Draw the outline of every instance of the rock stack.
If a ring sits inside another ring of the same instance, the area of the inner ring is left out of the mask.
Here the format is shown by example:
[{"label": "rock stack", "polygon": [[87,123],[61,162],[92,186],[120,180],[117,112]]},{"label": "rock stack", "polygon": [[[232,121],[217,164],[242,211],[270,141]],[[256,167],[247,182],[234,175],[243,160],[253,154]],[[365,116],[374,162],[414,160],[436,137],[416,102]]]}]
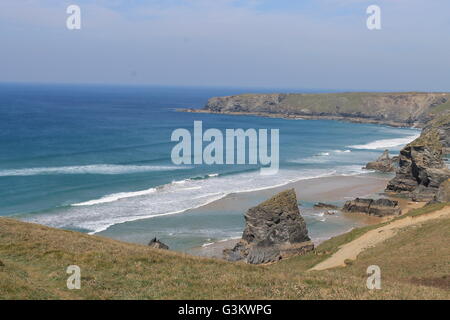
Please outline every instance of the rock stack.
[{"label": "rock stack", "polygon": [[391,158],[389,155],[389,151],[385,150],[381,156],[375,161],[367,163],[367,164],[364,168],[364,169],[381,171],[382,172],[391,172],[395,171],[395,158]]},{"label": "rock stack", "polygon": [[314,246],[310,240],[304,219],[300,214],[294,189],[291,189],[280,193],[268,200],[255,207],[249,209],[245,215],[246,226],[242,238],[234,248],[224,250],[224,255],[227,260],[232,261],[238,261],[242,260],[252,264],[259,264],[277,261],[289,255],[302,254],[307,252],[313,250]]}]

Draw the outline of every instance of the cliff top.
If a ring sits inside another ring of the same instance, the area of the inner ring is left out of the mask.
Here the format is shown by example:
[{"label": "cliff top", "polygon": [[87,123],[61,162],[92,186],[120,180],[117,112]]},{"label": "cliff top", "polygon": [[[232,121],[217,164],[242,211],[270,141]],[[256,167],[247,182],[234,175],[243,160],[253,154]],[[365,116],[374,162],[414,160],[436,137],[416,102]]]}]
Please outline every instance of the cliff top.
[{"label": "cliff top", "polygon": [[427,123],[420,137],[410,143],[409,146],[429,146],[436,149],[441,149],[448,146],[445,145],[445,139],[448,138],[448,132],[447,132],[450,128],[450,112],[442,111],[435,115],[433,119]]},{"label": "cliff top", "polygon": [[294,206],[296,207],[297,205],[297,201],[296,194],[294,189],[291,189],[280,192],[269,199],[263,202],[254,208],[261,207],[263,207],[269,210],[271,209],[273,210],[282,208],[286,207],[289,209]]}]

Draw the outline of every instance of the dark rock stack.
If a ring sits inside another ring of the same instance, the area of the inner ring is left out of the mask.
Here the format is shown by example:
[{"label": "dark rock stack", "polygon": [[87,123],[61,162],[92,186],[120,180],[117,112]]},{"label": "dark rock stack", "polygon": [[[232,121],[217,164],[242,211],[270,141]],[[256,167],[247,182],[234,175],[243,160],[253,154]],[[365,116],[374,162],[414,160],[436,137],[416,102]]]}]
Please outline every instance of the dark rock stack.
[{"label": "dark rock stack", "polygon": [[364,199],[356,198],[355,200],[347,201],[344,206],[342,210],[345,212],[358,212],[381,217],[393,215],[401,215],[401,210],[397,201],[386,199],[380,199],[376,200],[370,199]]},{"label": "dark rock stack", "polygon": [[160,241],[155,237],[150,241],[148,245],[151,247],[158,249],[168,250],[169,248],[168,246]]},{"label": "dark rock stack", "polygon": [[255,207],[249,209],[245,215],[246,225],[241,241],[232,249],[228,249],[224,250],[224,255],[227,260],[234,261],[243,260],[252,264],[259,264],[277,261],[286,256],[297,254],[302,254],[306,252],[311,251],[314,247],[310,240],[304,219],[300,214],[294,189],[291,189],[280,193],[268,200]]},{"label": "dark rock stack", "polygon": [[390,157],[389,155],[389,151],[385,150],[381,156],[375,161],[367,163],[367,164],[364,168],[364,169],[375,170],[383,172],[391,172],[395,171],[395,161],[396,159]]},{"label": "dark rock stack", "polygon": [[443,152],[448,145],[448,141],[450,134],[450,115],[437,118],[429,123],[424,129],[420,137],[401,150],[399,158],[399,167],[396,172],[396,177],[389,182],[386,191],[404,194],[416,201],[432,201],[434,198],[442,182],[450,178],[450,171],[447,167],[443,159]]}]

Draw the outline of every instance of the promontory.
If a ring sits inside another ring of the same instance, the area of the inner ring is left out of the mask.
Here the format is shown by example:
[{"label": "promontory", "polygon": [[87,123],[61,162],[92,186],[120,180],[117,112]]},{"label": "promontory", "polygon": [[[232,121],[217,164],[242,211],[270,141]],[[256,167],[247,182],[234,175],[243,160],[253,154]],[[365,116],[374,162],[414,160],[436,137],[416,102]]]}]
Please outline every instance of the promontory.
[{"label": "promontory", "polygon": [[450,109],[450,93],[403,92],[399,93],[391,92],[386,93],[372,92],[349,92],[344,93],[296,94],[243,94],[230,96],[216,97],[210,98],[203,109],[186,109],[182,111],[209,113],[244,114],[273,117],[315,119],[324,119],[343,120],[357,122],[386,124],[393,126],[423,127],[425,123],[432,119],[434,114]]}]

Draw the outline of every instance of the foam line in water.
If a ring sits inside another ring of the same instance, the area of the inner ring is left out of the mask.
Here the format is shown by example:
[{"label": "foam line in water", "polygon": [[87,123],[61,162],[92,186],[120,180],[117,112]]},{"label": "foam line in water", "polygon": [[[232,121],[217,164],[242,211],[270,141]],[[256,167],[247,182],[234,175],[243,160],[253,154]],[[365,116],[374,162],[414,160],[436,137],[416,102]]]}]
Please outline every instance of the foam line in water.
[{"label": "foam line in water", "polygon": [[107,203],[112,202],[131,197],[135,197],[147,195],[156,192],[156,188],[151,188],[149,189],[140,191],[132,192],[125,192],[108,195],[101,198],[79,203],[72,204],[71,206],[90,206],[98,204]]},{"label": "foam line in water", "polygon": [[126,174],[159,171],[167,171],[183,169],[189,169],[189,167],[173,166],[158,166],[154,165],[150,166],[146,165],[124,165],[102,164],[97,164],[95,165],[74,166],[52,167],[48,167],[26,168],[16,169],[0,170],[0,177],[13,176],[23,176],[46,175],[80,174],[96,174],[107,175]]},{"label": "foam line in water", "polygon": [[125,192],[105,196],[101,198],[84,202],[49,212],[35,213],[23,216],[23,220],[47,225],[52,227],[88,230],[92,233],[97,233],[105,230],[114,225],[133,221],[182,213],[188,210],[197,208],[218,200],[232,193],[242,193],[274,188],[296,181],[336,175],[350,175],[359,174],[362,170],[360,166],[345,166],[335,169],[281,170],[278,175],[274,176],[269,179],[265,176],[261,176],[258,172],[249,172],[210,179],[196,180],[185,180],[175,181],[169,184],[141,191]]},{"label": "foam line in water", "polygon": [[157,215],[153,214],[146,215],[142,216],[126,217],[119,219],[114,222],[106,223],[102,226],[98,227],[93,231],[88,233],[88,234],[92,235],[106,230],[112,226],[122,223],[129,222],[137,221],[138,220],[154,218],[159,217],[171,215],[178,214],[207,205],[208,204],[221,199],[227,195],[223,194],[215,198],[211,198],[208,200],[196,206],[195,206],[188,208],[170,212],[158,214]]},{"label": "foam line in water", "polygon": [[383,149],[401,146],[405,145],[411,142],[416,139],[421,135],[419,134],[415,134],[415,135],[404,137],[403,138],[387,139],[377,140],[366,144],[349,146],[349,148],[358,149],[366,149],[368,150]]}]

